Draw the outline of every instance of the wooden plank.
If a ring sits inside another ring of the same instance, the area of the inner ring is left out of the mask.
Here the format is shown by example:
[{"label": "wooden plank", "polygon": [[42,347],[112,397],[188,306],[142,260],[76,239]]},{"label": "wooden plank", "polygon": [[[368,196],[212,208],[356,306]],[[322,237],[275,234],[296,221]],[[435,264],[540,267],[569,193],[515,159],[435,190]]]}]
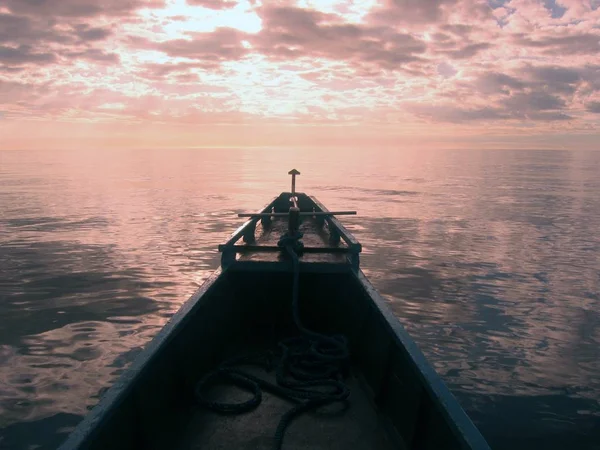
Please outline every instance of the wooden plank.
[{"label": "wooden plank", "polygon": [[[222,244],[218,246],[218,250],[221,252],[229,250],[233,250],[238,253],[247,252],[281,252],[285,251],[285,248],[271,245],[238,245],[228,246]],[[347,247],[304,247],[300,253],[314,253],[312,254],[321,253],[355,253],[357,250]]]},{"label": "wooden plank", "polygon": [[389,418],[398,435],[402,440],[406,447],[412,441],[416,422],[418,408],[419,394],[423,389],[416,381],[410,383],[411,380],[407,377],[403,377],[404,374],[399,375],[392,372],[387,380],[385,394],[381,396],[380,401],[381,409]]},{"label": "wooden plank", "polygon": [[[244,262],[260,263],[264,262],[281,264],[287,270],[291,270],[288,255],[278,245],[280,238],[288,232],[288,224],[286,220],[274,219],[268,228],[257,229],[256,238],[256,251],[249,251],[254,247],[245,246],[238,248],[234,246],[221,246],[220,250],[224,251],[223,255],[230,255],[227,264],[228,268]],[[318,221],[309,217],[302,221],[299,231],[303,233],[302,241],[305,249],[310,249],[299,255],[301,265],[305,263],[329,263],[333,265],[349,265],[348,260],[356,255],[351,249],[343,250],[348,248],[345,244],[335,247],[328,244],[329,233],[318,225]],[[312,249],[327,249],[333,247],[337,250],[309,250]],[[273,270],[281,270],[278,268],[273,266]],[[268,251],[260,251],[264,247]],[[268,270],[263,266],[260,270]],[[235,258],[236,254],[240,257]]]},{"label": "wooden plank", "polygon": [[[348,246],[354,248],[359,252],[362,250],[362,246],[359,242],[341,223],[338,219],[334,217],[326,216],[325,219],[330,227],[337,230],[341,238],[346,242]],[[308,197],[314,202],[315,206],[321,211],[326,212],[330,211],[318,200],[313,196]]]},{"label": "wooden plank", "polygon": [[[315,211],[316,212],[308,211],[301,211],[299,216],[307,216],[318,217],[323,216],[346,215],[355,215],[358,213],[355,211],[337,211],[333,212]],[[242,218],[249,217],[253,218],[272,217],[289,217],[289,212],[264,212],[262,213],[239,213],[238,217]]]},{"label": "wooden plank", "polygon": [[[235,231],[232,234],[226,243],[222,245],[227,246],[234,245],[244,234],[247,228],[252,226],[256,226],[256,222],[258,221],[258,218],[253,218],[248,220]],[[270,212],[271,208],[277,201],[281,197],[275,197],[266,205],[258,212],[258,214]]]},{"label": "wooden plank", "polygon": [[403,351],[398,347],[394,346],[393,352],[391,360],[390,375],[388,381],[386,398],[382,401],[384,402],[383,408],[389,416],[404,441],[408,443],[412,442],[417,422],[417,411],[419,410],[420,402],[423,397],[425,389],[416,372],[416,369],[409,354]]},{"label": "wooden plank", "polygon": [[373,394],[375,402],[385,380],[387,365],[392,343],[391,338],[387,330],[382,325],[380,316],[372,311],[368,314],[368,318],[363,333],[363,337],[359,343],[357,357],[363,370],[363,374]]},{"label": "wooden plank", "polygon": [[[282,272],[292,272],[292,266],[291,261],[245,261],[239,260],[226,270],[236,272],[271,272],[275,273]],[[306,262],[300,261],[300,273],[319,273],[323,274],[330,273],[347,273],[351,270],[351,266],[345,261],[337,263],[329,262]]]},{"label": "wooden plank", "polygon": [[451,423],[444,419],[441,409],[427,396],[425,391],[422,391],[419,406],[417,412],[413,438],[410,442],[410,448],[417,450],[453,450],[457,448],[454,442],[455,436],[452,429]]}]

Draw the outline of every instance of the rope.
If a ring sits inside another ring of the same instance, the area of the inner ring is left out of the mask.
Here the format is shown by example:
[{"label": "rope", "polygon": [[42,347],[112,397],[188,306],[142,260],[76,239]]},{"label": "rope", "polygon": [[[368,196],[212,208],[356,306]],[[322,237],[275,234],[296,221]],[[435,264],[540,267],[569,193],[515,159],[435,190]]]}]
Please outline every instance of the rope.
[{"label": "rope", "polygon": [[[280,397],[297,403],[282,416],[275,432],[272,449],[281,450],[286,429],[294,419],[302,414],[328,404],[345,401],[351,392],[343,380],[343,376],[347,370],[349,354],[346,338],[341,335],[328,336],[308,329],[302,324],[299,313],[299,279],[300,269],[298,253],[303,250],[302,233],[293,235],[284,235],[278,243],[290,256],[293,268],[292,307],[294,323],[300,332],[301,336],[284,339],[278,343],[280,354],[277,359],[272,351],[239,357],[225,361],[219,367],[202,378],[195,387],[195,398],[200,405],[223,414],[239,414],[251,411],[258,407],[262,400],[262,389]],[[252,399],[239,403],[228,403],[209,400],[204,393],[210,385],[228,382],[252,394]],[[276,383],[269,382],[239,369],[240,364],[259,367],[269,372],[275,369]]]}]

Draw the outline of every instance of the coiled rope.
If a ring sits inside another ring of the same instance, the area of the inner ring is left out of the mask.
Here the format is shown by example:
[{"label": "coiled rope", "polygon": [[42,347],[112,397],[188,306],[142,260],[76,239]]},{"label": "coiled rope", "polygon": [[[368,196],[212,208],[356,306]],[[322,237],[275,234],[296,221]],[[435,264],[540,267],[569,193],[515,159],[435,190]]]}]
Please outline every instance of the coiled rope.
[{"label": "coiled rope", "polygon": [[[262,400],[262,389],[280,397],[297,403],[282,416],[275,432],[272,449],[281,450],[286,429],[295,418],[302,414],[328,404],[345,401],[351,392],[342,379],[349,361],[349,352],[346,338],[341,335],[325,335],[308,329],[301,322],[299,311],[299,281],[300,269],[298,253],[303,250],[302,233],[298,232],[293,235],[284,235],[277,244],[286,250],[292,261],[293,272],[292,301],[293,321],[302,335],[282,340],[278,343],[280,354],[276,359],[273,352],[268,352],[229,359],[201,379],[195,387],[195,398],[200,405],[217,412],[225,414],[239,414],[253,410],[259,406]],[[205,394],[210,385],[228,382],[252,393],[252,399],[239,403],[228,403],[209,400]],[[269,382],[239,369],[239,365],[253,365],[269,371],[275,369],[276,383]]]}]

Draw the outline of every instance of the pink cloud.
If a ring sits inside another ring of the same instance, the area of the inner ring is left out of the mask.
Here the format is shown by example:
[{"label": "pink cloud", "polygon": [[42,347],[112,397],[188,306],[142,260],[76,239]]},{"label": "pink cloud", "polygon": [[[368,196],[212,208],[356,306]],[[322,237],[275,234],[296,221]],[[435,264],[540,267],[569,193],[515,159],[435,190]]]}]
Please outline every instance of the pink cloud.
[{"label": "pink cloud", "polygon": [[165,0],[103,0],[99,1],[63,0],[1,0],[0,5],[6,8],[15,14],[20,14],[28,16],[39,17],[89,18],[103,15],[108,16],[120,16],[131,13],[143,7],[156,8],[165,6]]},{"label": "pink cloud", "polygon": [[207,8],[218,10],[230,8],[234,7],[238,3],[237,0],[187,0],[187,3],[191,5],[200,6]]},{"label": "pink cloud", "polygon": [[216,66],[222,61],[233,60],[238,60],[248,53],[247,49],[243,45],[242,41],[247,34],[231,28],[219,28],[212,33],[188,33],[189,39],[179,39],[156,43],[153,43],[147,40],[140,42],[142,47],[161,51],[172,57],[182,57],[202,61],[209,67]]},{"label": "pink cloud", "polygon": [[514,35],[515,43],[518,46],[530,47],[540,49],[544,54],[551,55],[576,54],[588,54],[600,53],[600,32],[592,33],[576,33],[568,32],[555,32],[546,34],[540,33],[535,33],[534,36],[523,34],[518,34]]},{"label": "pink cloud", "polygon": [[600,101],[591,101],[586,104],[586,109],[590,112],[600,114]]},{"label": "pink cloud", "polygon": [[394,23],[403,23],[416,24],[433,23],[438,22],[447,16],[451,8],[458,3],[458,0],[386,0],[381,7],[373,11],[371,20],[387,24]]},{"label": "pink cloud", "polygon": [[50,64],[55,62],[57,58],[55,54],[36,51],[32,46],[26,45],[21,45],[17,47],[0,46],[0,61],[3,61],[7,66],[27,64],[29,63],[45,65]]},{"label": "pink cloud", "polygon": [[[8,2],[9,11],[21,11],[20,13],[0,12],[0,63],[16,72],[20,72],[24,66],[47,66],[53,64],[60,64],[67,60],[79,59],[104,63],[115,63],[119,61],[118,55],[100,48],[100,45],[114,34],[113,28],[109,26],[96,26],[86,21],[92,20],[86,17],[71,18],[67,20],[58,15],[62,12],[68,12],[59,8],[51,15],[45,16],[46,8],[52,7],[52,2],[41,2],[36,8],[32,3],[25,1],[17,7],[12,2]],[[81,10],[74,7],[72,14],[87,12],[91,14],[92,10]],[[70,5],[66,2],[63,7]]]},{"label": "pink cloud", "polygon": [[306,57],[315,58],[324,58],[358,64],[374,65],[382,68],[391,69],[401,68],[403,64],[418,60],[427,47],[421,40],[407,33],[398,32],[390,28],[343,23],[337,15],[289,7],[264,7],[259,10],[259,14],[263,21],[263,30],[250,39],[259,52],[271,58],[282,60],[294,59]]},{"label": "pink cloud", "polygon": [[473,0],[391,0],[372,2],[343,1],[330,3],[304,2],[314,7],[300,7],[295,0],[255,2],[216,0],[113,0],[82,2],[78,0],[0,0],[0,100],[3,122],[33,120],[136,121],[140,123],[250,123],[265,119],[300,125],[387,124],[418,128],[425,123],[459,126],[472,133],[494,126],[516,130],[524,126],[543,133],[551,129],[599,131],[598,114],[600,107],[600,28],[600,9],[590,1],[557,0],[555,7],[540,0],[512,0],[504,3]]}]

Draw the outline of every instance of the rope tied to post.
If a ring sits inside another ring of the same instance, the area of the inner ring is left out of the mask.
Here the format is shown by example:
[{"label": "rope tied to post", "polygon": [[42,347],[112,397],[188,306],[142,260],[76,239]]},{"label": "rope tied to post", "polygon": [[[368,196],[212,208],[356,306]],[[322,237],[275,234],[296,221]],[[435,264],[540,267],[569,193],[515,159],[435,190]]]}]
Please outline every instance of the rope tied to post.
[{"label": "rope tied to post", "polygon": [[[234,358],[224,362],[215,370],[209,373],[198,382],[195,388],[195,396],[198,403],[214,411],[225,414],[231,413],[236,414],[252,411],[259,406],[262,400],[262,389],[282,398],[292,401],[296,404],[282,416],[275,432],[272,449],[281,450],[286,429],[295,418],[304,413],[335,402],[345,402],[350,394],[350,390],[343,380],[348,371],[349,359],[349,352],[346,338],[341,335],[326,335],[306,328],[301,321],[299,310],[299,281],[300,269],[299,254],[303,250],[302,233],[298,231],[292,234],[287,233],[279,240],[278,245],[286,250],[291,259],[293,272],[292,295],[292,308],[293,320],[301,335],[278,341],[279,357],[276,359],[274,351]],[[204,393],[207,386],[226,381],[252,393],[253,397],[249,400],[239,403],[227,403],[209,400]],[[239,369],[238,365],[249,365],[263,368],[267,373],[275,368],[276,383],[269,382]]]},{"label": "rope tied to post", "polygon": [[294,258],[298,259],[298,255],[301,254],[304,247],[304,245],[301,239],[303,236],[303,232],[298,231],[293,234],[287,233],[281,236],[277,244],[280,247],[286,250],[293,261]]}]

